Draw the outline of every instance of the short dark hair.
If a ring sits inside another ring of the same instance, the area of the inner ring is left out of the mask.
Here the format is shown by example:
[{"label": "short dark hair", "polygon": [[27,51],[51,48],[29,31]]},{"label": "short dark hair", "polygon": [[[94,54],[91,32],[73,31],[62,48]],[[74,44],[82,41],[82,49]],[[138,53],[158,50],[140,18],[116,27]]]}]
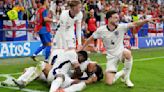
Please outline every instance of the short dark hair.
[{"label": "short dark hair", "polygon": [[62,3],[62,0],[56,0],[56,5],[59,5],[57,4]]},{"label": "short dark hair", "polygon": [[88,55],[86,51],[79,51],[78,53],[82,55],[84,57],[84,61],[86,61],[88,59]]},{"label": "short dark hair", "polygon": [[107,12],[106,15],[106,19],[110,18],[113,14],[118,13],[114,10],[111,10]]},{"label": "short dark hair", "polygon": [[95,73],[97,77],[97,81],[101,81],[99,80],[103,79],[103,70],[101,66],[97,64],[96,63],[96,68],[97,68]]},{"label": "short dark hair", "polygon": [[40,3],[43,5],[46,0],[40,0]]}]

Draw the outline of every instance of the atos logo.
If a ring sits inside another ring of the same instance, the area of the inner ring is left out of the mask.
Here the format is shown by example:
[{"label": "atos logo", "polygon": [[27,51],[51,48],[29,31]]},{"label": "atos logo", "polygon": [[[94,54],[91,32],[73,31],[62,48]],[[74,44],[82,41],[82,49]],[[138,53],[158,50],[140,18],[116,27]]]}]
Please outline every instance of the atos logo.
[{"label": "atos logo", "polygon": [[10,56],[8,57],[19,56],[23,56],[21,55],[28,56],[30,53],[30,43],[27,42],[23,44],[6,43],[2,43],[0,46],[0,57],[3,57],[8,56],[6,57]]}]

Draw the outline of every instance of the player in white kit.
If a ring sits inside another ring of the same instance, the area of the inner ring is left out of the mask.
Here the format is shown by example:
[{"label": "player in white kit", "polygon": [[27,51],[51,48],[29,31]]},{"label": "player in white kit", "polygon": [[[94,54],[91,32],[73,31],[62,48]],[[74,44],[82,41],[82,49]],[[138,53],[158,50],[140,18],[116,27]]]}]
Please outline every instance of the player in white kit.
[{"label": "player in white kit", "polygon": [[[96,39],[102,39],[104,45],[107,50],[107,57],[106,55],[107,60],[105,76],[106,79],[105,80],[107,84],[112,85],[120,76],[124,76],[125,83],[128,87],[132,87],[135,85],[131,82],[130,78],[130,74],[132,69],[133,59],[131,52],[131,51],[125,48],[124,47],[123,42],[124,38],[124,34],[128,31],[129,28],[133,28],[134,27],[143,25],[143,24],[156,19],[157,18],[151,19],[149,19],[135,22],[123,24],[119,24],[119,16],[117,12],[112,10],[108,12],[107,11],[106,17],[108,20],[108,24],[100,27],[95,31],[91,37],[86,40],[88,41],[86,41],[81,49],[82,50],[88,45],[91,40]],[[124,67],[121,71],[117,72],[118,65],[120,61],[124,62]]]},{"label": "player in white kit", "polygon": [[[82,62],[87,60],[88,56],[86,52],[85,51],[81,51],[77,53],[75,50],[68,50],[66,51],[55,51],[58,52],[62,52],[60,53],[54,54],[54,56],[55,58],[57,54],[57,58],[52,60],[56,61],[55,62],[52,67],[51,65],[47,63],[42,61],[38,62],[39,63],[35,66],[37,67],[31,67],[26,69],[26,70],[18,79],[14,79],[15,84],[21,88],[21,87],[25,87],[27,85],[32,81],[38,77],[40,77],[45,80],[49,83],[51,83],[55,78],[56,77],[62,75],[65,79],[66,77],[66,83],[71,83],[71,79],[70,81],[68,75],[67,77],[67,72],[71,69],[75,70],[74,76],[75,74],[77,78],[82,75],[82,73],[80,69],[80,63],[78,62]],[[8,85],[8,83],[9,83],[9,87],[10,86],[10,82],[6,82],[4,83],[2,83]],[[11,87],[12,86],[15,86],[14,83],[11,83]]]},{"label": "player in white kit", "polygon": [[79,91],[78,92],[83,90],[87,84],[90,84],[95,83],[103,79],[103,71],[100,65],[99,66],[96,62],[90,61],[86,62],[84,62],[80,64],[80,68],[83,72],[83,76],[82,76],[78,79],[71,79],[73,80],[72,84],[67,87],[61,87],[56,91],[61,92],[75,92]]},{"label": "player in white kit", "polygon": [[[77,80],[78,76],[77,77],[78,73],[71,73],[71,75],[70,77],[70,73],[68,73],[69,68],[71,68],[70,65],[74,63],[70,61],[76,61],[75,57],[74,60],[72,57],[76,56],[76,52],[72,51],[65,51],[60,49],[60,50],[53,51],[55,52],[52,56],[51,62],[53,62],[53,68],[51,64],[48,64],[44,62],[39,62],[39,64],[35,67],[26,68],[24,73],[16,80],[14,78],[14,83],[11,78],[6,80],[1,84],[8,86],[16,86],[23,87],[27,85],[32,81],[38,77],[39,77],[39,79],[43,80],[51,84],[50,92],[55,92],[60,90],[64,90],[64,92],[71,92],[80,91],[84,89],[87,83],[88,84],[94,83],[103,79],[103,73],[102,69],[97,63],[90,61],[86,60],[87,58],[88,57],[86,52],[82,51],[78,52],[78,60],[80,63],[80,69],[82,73],[83,71],[83,76],[79,77],[79,80]],[[70,57],[73,59],[68,59],[66,58]],[[76,80],[71,78],[76,78]],[[73,76],[76,75],[76,77]],[[64,54],[65,52],[65,56]],[[52,85],[51,83],[52,81]]]},{"label": "player in white kit", "polygon": [[[81,9],[81,1],[79,0],[71,0],[70,2],[69,0],[68,6],[69,4],[70,8],[69,10],[63,10],[60,16],[59,23],[60,27],[59,27],[53,40],[54,46],[55,48],[62,49],[75,49],[76,47],[76,37],[77,39],[78,45],[77,47],[81,45],[81,23],[83,16],[82,12],[80,11]],[[75,23],[76,25],[76,36],[75,33]]]}]

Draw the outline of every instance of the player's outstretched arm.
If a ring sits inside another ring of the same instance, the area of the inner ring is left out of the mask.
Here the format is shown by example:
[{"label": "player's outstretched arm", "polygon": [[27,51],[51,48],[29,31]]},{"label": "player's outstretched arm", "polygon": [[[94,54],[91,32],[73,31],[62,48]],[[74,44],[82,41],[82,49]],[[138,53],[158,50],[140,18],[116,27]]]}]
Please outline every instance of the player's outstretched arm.
[{"label": "player's outstretched arm", "polygon": [[92,76],[86,80],[85,81],[86,84],[91,84],[97,81],[97,76]]},{"label": "player's outstretched arm", "polygon": [[158,19],[160,18],[150,18],[152,19],[147,19],[141,20],[134,22],[128,24],[128,28],[131,28],[141,26],[144,24],[149,22],[154,23],[153,21]]},{"label": "player's outstretched arm", "polygon": [[78,16],[79,20],[76,21],[76,31],[77,35],[75,36],[77,36],[78,46],[81,46],[82,44],[81,37],[82,39],[81,34],[81,26],[83,15],[81,11]]},{"label": "player's outstretched arm", "polygon": [[162,21],[164,21],[164,17],[159,19]]},{"label": "player's outstretched arm", "polygon": [[83,50],[84,50],[89,43],[93,40],[94,40],[93,35],[89,37],[83,45],[81,49],[78,51]]}]

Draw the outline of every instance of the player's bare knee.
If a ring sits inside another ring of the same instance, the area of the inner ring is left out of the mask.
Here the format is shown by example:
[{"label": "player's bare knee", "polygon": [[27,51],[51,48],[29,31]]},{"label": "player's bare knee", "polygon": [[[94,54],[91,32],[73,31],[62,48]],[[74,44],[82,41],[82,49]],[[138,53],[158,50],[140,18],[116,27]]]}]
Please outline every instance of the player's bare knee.
[{"label": "player's bare knee", "polygon": [[124,50],[123,55],[125,59],[130,60],[132,57],[131,51],[129,50]]},{"label": "player's bare knee", "polygon": [[113,85],[113,81],[115,73],[113,72],[108,71],[107,73],[106,71],[105,77],[106,75],[105,80],[106,84],[111,85]]},{"label": "player's bare knee", "polygon": [[107,85],[113,85],[113,80],[106,79],[106,81],[105,81]]}]

